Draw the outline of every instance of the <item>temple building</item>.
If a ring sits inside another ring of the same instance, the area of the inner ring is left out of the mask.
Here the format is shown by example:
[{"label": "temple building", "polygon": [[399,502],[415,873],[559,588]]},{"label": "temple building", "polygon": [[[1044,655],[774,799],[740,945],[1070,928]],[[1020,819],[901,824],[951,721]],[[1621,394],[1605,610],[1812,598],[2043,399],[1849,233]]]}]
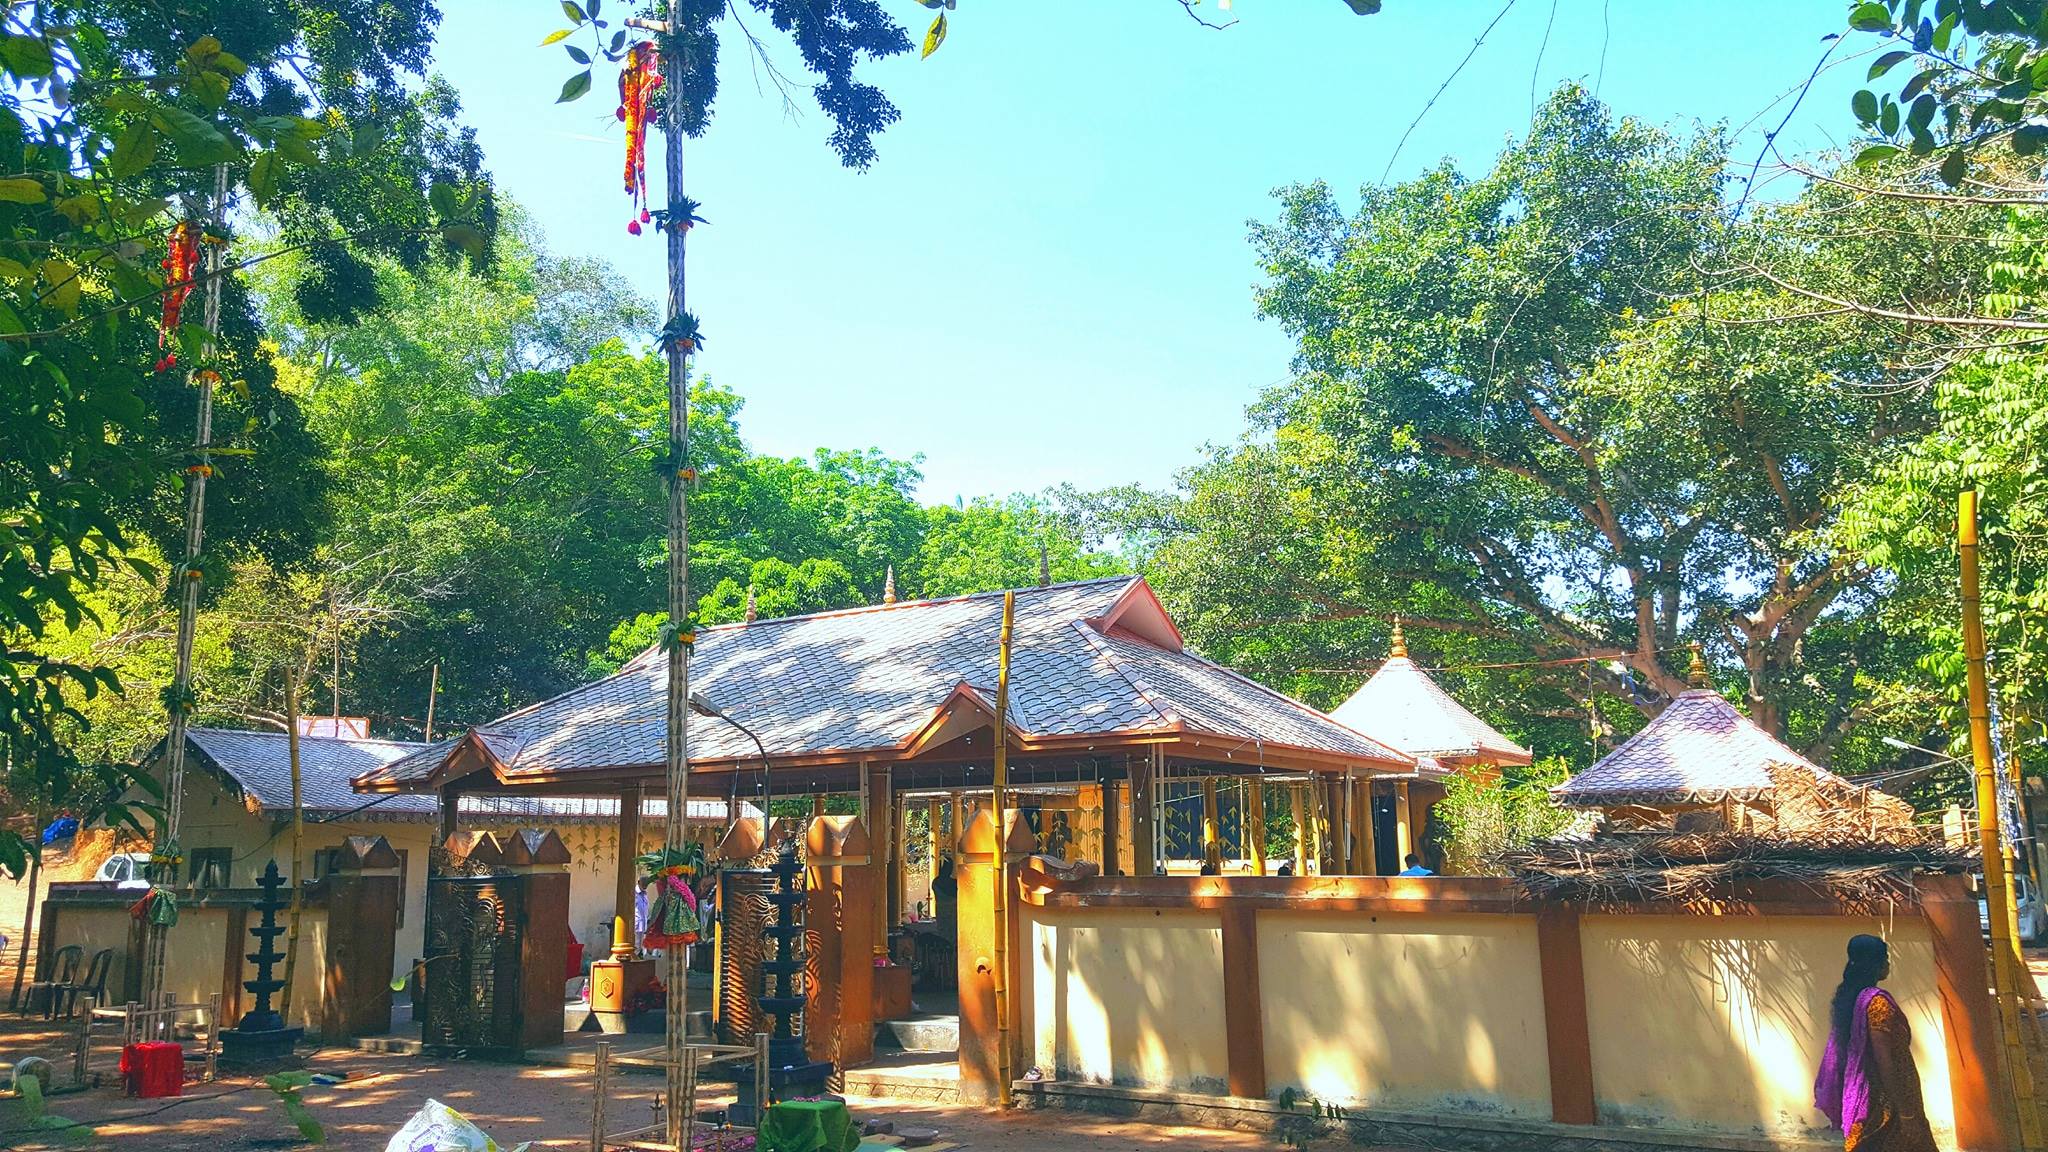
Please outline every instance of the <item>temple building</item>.
[{"label": "temple building", "polygon": [[1444,793],[1445,782],[1454,773],[1497,777],[1502,766],[1530,764],[1531,752],[1493,728],[1452,697],[1410,658],[1401,624],[1395,621],[1389,657],[1373,676],[1331,713],[1333,718],[1395,747],[1416,761],[1411,771],[1378,777],[1362,783],[1373,816],[1368,826],[1370,871],[1392,875],[1412,851],[1431,869],[1441,871],[1441,855],[1429,833],[1430,811]]}]

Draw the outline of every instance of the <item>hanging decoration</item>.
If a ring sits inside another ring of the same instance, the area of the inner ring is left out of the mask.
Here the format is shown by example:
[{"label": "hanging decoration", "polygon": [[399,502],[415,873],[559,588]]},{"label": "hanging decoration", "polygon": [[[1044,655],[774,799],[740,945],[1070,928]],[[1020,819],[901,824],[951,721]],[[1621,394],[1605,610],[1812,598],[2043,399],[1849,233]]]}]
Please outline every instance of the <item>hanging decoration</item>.
[{"label": "hanging decoration", "polygon": [[699,941],[702,925],[694,883],[706,871],[702,846],[693,842],[686,842],[678,848],[664,848],[639,856],[638,861],[644,880],[655,885],[655,895],[648,909],[643,945],[650,950],[686,946]]},{"label": "hanging decoration", "polygon": [[202,231],[196,224],[188,221],[177,224],[167,237],[167,254],[161,265],[165,273],[165,289],[162,296],[159,347],[164,353],[156,363],[155,370],[162,373],[176,364],[176,332],[180,325],[183,304],[192,291],[199,266]]},{"label": "hanging decoration", "polygon": [[629,222],[627,231],[634,235],[642,234],[642,225],[651,219],[647,206],[645,153],[649,106],[655,92],[663,86],[659,53],[652,41],[640,41],[629,48],[618,80],[620,103],[615,115],[625,124],[624,186],[637,213]]}]

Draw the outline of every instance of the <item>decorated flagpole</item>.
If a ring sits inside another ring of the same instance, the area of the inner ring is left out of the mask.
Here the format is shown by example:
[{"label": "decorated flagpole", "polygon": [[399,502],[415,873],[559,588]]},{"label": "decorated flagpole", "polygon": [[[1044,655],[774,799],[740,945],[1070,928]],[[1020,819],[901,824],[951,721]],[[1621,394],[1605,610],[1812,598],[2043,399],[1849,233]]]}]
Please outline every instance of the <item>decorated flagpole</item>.
[{"label": "decorated flagpole", "polygon": [[[210,366],[218,334],[224,245],[217,236],[197,233],[198,227],[186,221],[173,230],[167,259],[165,329],[160,338],[167,348],[176,348],[178,310],[201,262],[206,274],[203,320],[206,336],[199,364],[190,367],[188,379],[198,390],[193,461],[185,468],[187,491],[186,549],[184,559],[172,576],[180,588],[173,681],[165,696],[169,724],[164,775],[164,816],[160,823],[150,877],[153,886],[167,886],[177,863],[189,715],[195,702],[191,672],[192,654],[202,579],[203,516],[210,461],[212,409],[217,374]],[[162,993],[168,918],[152,906],[145,949],[143,1004],[154,1007]],[[228,182],[225,164],[216,166],[211,227],[218,230],[225,215]],[[169,352],[156,366],[160,372],[175,364],[175,352]],[[152,897],[152,901],[170,898],[166,891]],[[203,262],[190,259],[204,252]]]},{"label": "decorated flagpole", "polygon": [[[663,93],[661,122],[665,143],[665,209],[657,222],[666,238],[668,303],[662,342],[667,362],[669,432],[668,489],[668,617],[665,767],[667,807],[664,846],[671,853],[680,851],[686,842],[689,787],[688,730],[689,661],[692,636],[688,576],[689,545],[687,496],[696,473],[689,463],[689,412],[688,357],[695,349],[696,331],[685,309],[685,243],[692,215],[684,201],[683,61],[677,50],[682,16],[680,0],[667,0],[661,58]],[[666,1002],[665,1031],[667,1066],[664,1116],[667,1124],[667,1143],[674,1149],[687,1149],[688,1117],[683,1116],[688,1007],[686,945],[665,948]]]}]

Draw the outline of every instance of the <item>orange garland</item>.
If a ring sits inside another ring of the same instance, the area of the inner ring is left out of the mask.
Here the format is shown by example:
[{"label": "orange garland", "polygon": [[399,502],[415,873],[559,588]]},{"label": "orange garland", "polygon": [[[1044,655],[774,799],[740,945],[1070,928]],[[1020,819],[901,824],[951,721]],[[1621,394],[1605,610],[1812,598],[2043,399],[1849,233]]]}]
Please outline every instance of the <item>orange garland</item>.
[{"label": "orange garland", "polygon": [[646,206],[646,142],[648,105],[654,92],[663,85],[658,52],[651,41],[641,41],[628,48],[625,64],[619,76],[620,105],[615,114],[625,124],[626,147],[624,167],[624,184],[638,215],[629,221],[628,232],[634,235],[642,234],[642,224],[651,219]]},{"label": "orange garland", "polygon": [[172,346],[175,331],[179,327],[183,304],[192,290],[199,263],[201,232],[198,226],[188,221],[177,224],[169,233],[166,256],[161,265],[165,272],[165,288],[162,298],[159,347],[164,353],[155,365],[156,372],[163,372],[176,364],[176,354]]}]

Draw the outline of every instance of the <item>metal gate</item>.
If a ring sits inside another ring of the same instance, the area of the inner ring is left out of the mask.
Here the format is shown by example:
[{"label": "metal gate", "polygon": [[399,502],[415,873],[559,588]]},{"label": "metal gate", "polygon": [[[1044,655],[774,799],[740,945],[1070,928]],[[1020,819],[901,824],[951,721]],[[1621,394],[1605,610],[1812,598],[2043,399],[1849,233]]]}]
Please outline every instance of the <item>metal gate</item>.
[{"label": "metal gate", "polygon": [[430,877],[428,887],[422,1044],[432,1050],[514,1054],[522,1050],[523,1021],[520,982],[524,889],[514,877],[445,875]]}]

